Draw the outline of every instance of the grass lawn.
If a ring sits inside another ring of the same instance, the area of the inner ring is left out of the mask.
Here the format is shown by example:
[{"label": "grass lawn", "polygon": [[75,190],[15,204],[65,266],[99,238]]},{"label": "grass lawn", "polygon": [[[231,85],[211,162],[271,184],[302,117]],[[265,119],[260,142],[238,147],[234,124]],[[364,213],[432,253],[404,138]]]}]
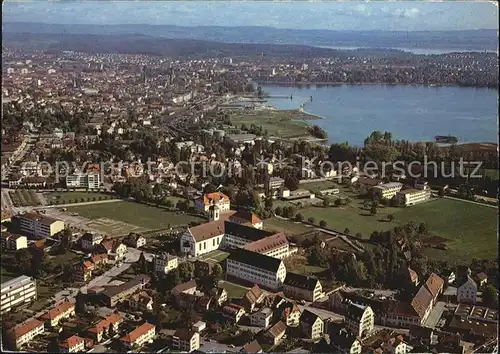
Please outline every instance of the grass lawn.
[{"label": "grass lawn", "polygon": [[323,190],[335,188],[339,188],[340,189],[338,185],[335,182],[331,181],[322,181],[320,182],[301,183],[299,186],[301,189],[305,189],[310,191],[320,197],[319,192]]},{"label": "grass lawn", "polygon": [[224,281],[222,281],[217,285],[221,288],[224,288],[228,293],[228,297],[240,298],[244,296],[248,291],[249,289],[236,284]]},{"label": "grass lawn", "polygon": [[[293,222],[273,217],[274,218],[265,219],[263,222],[264,229],[269,231],[280,232],[284,232],[288,235],[295,235],[303,233],[311,230],[311,228],[301,223]],[[301,208],[300,212],[302,213],[303,211]]]},{"label": "grass lawn", "polygon": [[121,201],[123,202],[97,204],[71,207],[67,208],[69,213],[75,212],[84,217],[91,219],[107,218],[131,224],[144,229],[160,229],[170,227],[187,225],[191,222],[202,222],[205,220],[196,216],[167,210],[165,209],[133,202]]},{"label": "grass lawn", "polygon": [[82,202],[92,201],[96,200],[100,200],[99,197],[103,200],[112,199],[112,195],[103,193],[95,192],[52,192],[44,194],[46,199],[49,204],[55,204],[56,202],[59,204],[69,204],[77,202],[78,203],[84,201]]},{"label": "grass lawn", "polygon": [[267,130],[269,135],[274,135],[284,138],[288,138],[302,135],[304,136],[309,135],[308,130],[309,124],[302,121],[297,121],[294,119],[300,119],[302,116],[292,111],[284,111],[262,110],[260,111],[242,112],[240,111],[231,113],[230,119],[232,124],[233,125],[239,128],[243,124],[249,128],[251,124],[262,126],[263,130]]},{"label": "grass lawn", "polygon": [[47,255],[49,262],[54,264],[55,265],[60,265],[64,267],[64,266],[71,265],[82,259],[82,255],[80,255],[69,251],[64,254],[58,254],[53,256],[51,255]]},{"label": "grass lawn", "polygon": [[[398,225],[402,225],[412,221],[417,223],[424,222],[428,225],[429,230],[436,235],[450,239],[448,251],[442,251],[441,257],[446,257],[457,260],[469,260],[473,257],[482,258],[497,258],[497,209],[461,201],[446,199],[438,199],[406,208],[394,208],[388,207],[380,208],[376,216],[371,216],[367,210],[363,210],[360,200],[353,200],[351,204],[346,206],[325,208],[319,207],[313,207],[301,210],[305,218],[312,216],[316,218],[317,222],[322,219],[326,221],[328,228],[341,232],[348,227],[351,235],[360,232],[366,239],[374,230],[383,231],[388,230]],[[384,220],[388,214],[393,214],[395,219],[391,222]]]}]

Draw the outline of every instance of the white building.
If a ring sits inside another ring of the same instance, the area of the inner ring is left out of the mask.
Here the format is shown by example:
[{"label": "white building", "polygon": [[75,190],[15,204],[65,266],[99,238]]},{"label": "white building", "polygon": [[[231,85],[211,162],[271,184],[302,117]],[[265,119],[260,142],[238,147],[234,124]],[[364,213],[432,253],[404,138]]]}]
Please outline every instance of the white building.
[{"label": "white building", "polygon": [[200,346],[200,337],[198,332],[185,329],[180,329],[175,332],[172,338],[172,345],[174,349],[190,352],[197,350]]},{"label": "white building", "polygon": [[248,281],[252,283],[264,286],[271,289],[279,289],[282,285],[286,277],[286,269],[282,260],[254,252],[243,249],[238,249],[231,254],[227,259],[227,276],[231,276]]},{"label": "white building", "polygon": [[66,176],[66,186],[69,188],[77,188],[96,189],[100,189],[100,173],[87,173],[89,174],[77,173],[79,174],[74,174]]},{"label": "white building", "polygon": [[17,350],[23,345],[27,343],[40,334],[44,333],[44,323],[36,319],[32,319],[22,324],[18,325],[12,330],[15,343]]},{"label": "white building", "polygon": [[462,278],[460,284],[457,288],[457,301],[460,303],[468,303],[475,304],[477,295],[477,286],[476,282],[472,278],[470,269],[468,269],[466,276]]},{"label": "white building", "polygon": [[396,195],[402,188],[404,184],[397,182],[389,182],[391,183],[387,183],[379,185],[373,187],[374,193],[378,195],[381,199],[390,199]]},{"label": "white building", "polygon": [[2,236],[2,248],[12,250],[18,250],[23,248],[27,248],[27,237],[22,235],[16,234],[12,234],[7,232],[3,232],[1,236]]},{"label": "white building", "polygon": [[270,325],[273,315],[273,313],[271,309],[266,307],[255,313],[250,316],[250,321],[252,326],[257,326],[265,329],[266,328]]},{"label": "white building", "polygon": [[159,255],[155,255],[153,258],[153,264],[155,271],[156,272],[162,274],[166,274],[172,270],[177,268],[178,266],[178,258],[175,256],[171,255],[167,253],[163,253]]},{"label": "white building", "polygon": [[195,200],[195,209],[200,212],[208,212],[211,206],[217,206],[221,212],[225,212],[230,210],[230,200],[228,196],[220,192],[211,193],[205,194],[201,197]]},{"label": "white building", "polygon": [[396,197],[401,205],[409,206],[424,202],[429,200],[431,196],[431,189],[405,189],[407,190],[402,190],[396,193]]},{"label": "white building", "polygon": [[120,340],[126,347],[130,349],[135,346],[139,347],[148,342],[152,342],[156,334],[155,330],[156,326],[152,324],[147,322],[140,326],[135,329],[127,335],[121,338]]},{"label": "white building", "polygon": [[349,304],[345,318],[346,327],[353,336],[360,337],[364,337],[369,335],[373,331],[374,327],[374,314],[370,306],[364,306],[353,303]]},{"label": "white building", "polygon": [[1,284],[1,291],[0,314],[6,313],[23,304],[36,300],[37,296],[36,279],[23,275],[22,276],[12,279]]},{"label": "white building", "polygon": [[92,250],[95,248],[103,241],[104,237],[103,235],[94,233],[85,233],[81,238],[80,240],[82,249],[87,250]]},{"label": "white building", "polygon": [[39,239],[44,238],[55,235],[57,233],[63,230],[65,226],[63,221],[35,213],[26,213],[21,215],[16,216],[16,218],[19,222],[21,233],[27,234],[35,238]]}]

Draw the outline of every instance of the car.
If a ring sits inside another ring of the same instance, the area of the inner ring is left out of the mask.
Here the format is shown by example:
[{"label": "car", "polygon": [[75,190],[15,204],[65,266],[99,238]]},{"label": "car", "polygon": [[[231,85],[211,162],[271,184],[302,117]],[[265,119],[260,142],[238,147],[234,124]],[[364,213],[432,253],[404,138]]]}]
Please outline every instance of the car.
[{"label": "car", "polygon": [[306,302],[303,298],[300,302],[300,304],[305,305],[306,305]]},{"label": "car", "polygon": [[230,348],[234,348],[236,347],[232,344],[230,344],[229,346]]}]

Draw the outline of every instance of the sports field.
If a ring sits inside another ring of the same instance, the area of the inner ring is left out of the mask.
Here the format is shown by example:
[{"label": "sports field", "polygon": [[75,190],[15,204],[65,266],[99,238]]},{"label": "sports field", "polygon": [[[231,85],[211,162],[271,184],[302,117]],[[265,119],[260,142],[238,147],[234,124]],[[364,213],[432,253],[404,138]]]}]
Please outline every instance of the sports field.
[{"label": "sports field", "polygon": [[51,192],[43,194],[49,204],[68,204],[84,202],[88,202],[102,200],[112,199],[113,197],[112,195],[103,193],[95,192]]},{"label": "sports field", "polygon": [[[327,223],[327,228],[341,232],[348,228],[351,234],[361,233],[367,239],[374,230],[384,231],[412,221],[417,223],[424,222],[428,225],[430,232],[450,240],[447,251],[443,251],[443,257],[460,259],[483,258],[493,258],[497,256],[497,219],[498,209],[457,200],[445,199],[435,199],[428,202],[405,208],[393,208],[389,207],[379,208],[377,215],[370,215],[369,210],[363,210],[362,203],[358,200],[354,200],[347,206],[323,208],[318,206],[300,210],[306,219],[311,216],[315,218],[317,222],[324,219]],[[386,220],[388,214],[394,215],[394,220],[390,222]]]},{"label": "sports field", "polygon": [[[98,204],[69,207],[67,213],[78,213],[79,215],[92,220],[92,221],[98,229],[103,229],[103,232],[118,234],[122,234],[125,229],[130,231],[126,232],[152,230],[170,227],[187,225],[191,222],[203,222],[204,220],[196,216],[173,211],[169,211],[165,209],[132,202],[122,201],[124,202]],[[128,225],[132,225],[136,229],[130,229]]]}]

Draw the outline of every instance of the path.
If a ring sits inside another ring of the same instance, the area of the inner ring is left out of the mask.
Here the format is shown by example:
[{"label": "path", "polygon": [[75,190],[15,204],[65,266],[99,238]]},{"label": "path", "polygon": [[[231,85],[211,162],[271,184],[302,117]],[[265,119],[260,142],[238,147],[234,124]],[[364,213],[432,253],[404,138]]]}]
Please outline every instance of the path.
[{"label": "path", "polygon": [[459,201],[466,202],[482,206],[493,208],[498,208],[498,206],[496,205],[492,205],[479,202],[465,199],[453,197],[447,196],[443,197],[446,199],[456,200]]},{"label": "path", "polygon": [[98,204],[102,204],[116,202],[122,202],[125,200],[119,199],[109,199],[111,200],[92,201],[88,202],[72,203],[67,204],[49,205],[42,207],[37,207],[33,208],[34,210],[52,208],[56,208],[71,207],[89,205]]}]

